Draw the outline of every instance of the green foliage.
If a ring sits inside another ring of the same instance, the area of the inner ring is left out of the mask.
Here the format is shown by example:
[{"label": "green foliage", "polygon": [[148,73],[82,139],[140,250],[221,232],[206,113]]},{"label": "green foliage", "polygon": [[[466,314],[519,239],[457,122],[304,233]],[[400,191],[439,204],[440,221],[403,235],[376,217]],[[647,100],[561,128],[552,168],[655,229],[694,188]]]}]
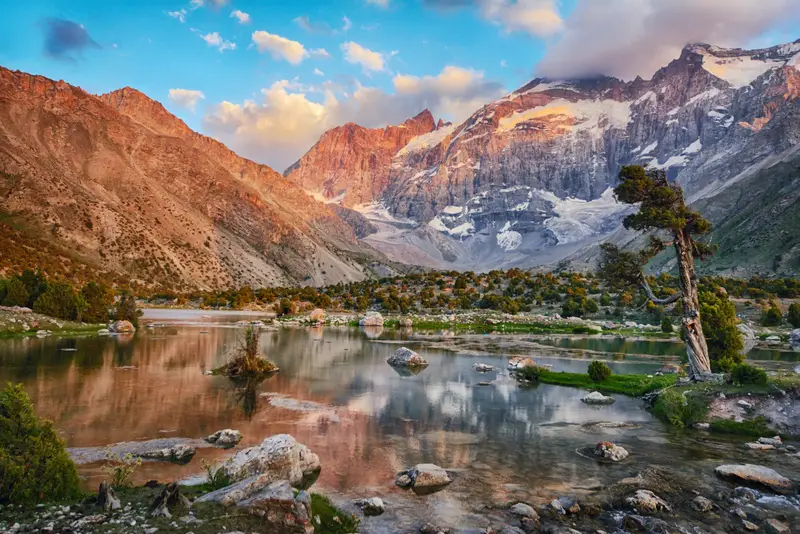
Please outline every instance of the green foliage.
[{"label": "green foliage", "polygon": [[85,302],[85,309],[83,313],[83,320],[89,323],[104,323],[108,321],[109,315],[109,310],[113,304],[113,293],[109,287],[101,283],[89,282],[81,290],[80,294]]},{"label": "green foliage", "polygon": [[23,282],[18,278],[14,276],[6,285],[5,296],[2,303],[5,306],[27,306],[29,297],[29,294]]},{"label": "green foliage", "polygon": [[538,381],[541,375],[546,369],[542,367],[535,365],[526,366],[519,368],[514,371],[515,377],[520,380],[534,381]]},{"label": "green foliage", "polygon": [[[674,384],[677,378],[675,375],[655,376],[651,378],[645,375],[637,375],[633,374],[627,375],[616,374],[611,376],[603,382],[593,382],[587,373],[556,372],[540,368],[538,372],[538,382],[563,386],[576,387],[608,393],[618,393],[633,396],[640,396],[650,392],[658,390]],[[519,371],[514,372],[519,378]]]},{"label": "green foliage", "polygon": [[733,384],[750,384],[765,385],[767,382],[767,374],[763,369],[746,363],[741,363],[733,366],[730,371],[730,379]]},{"label": "green foliage", "polygon": [[704,419],[708,412],[709,407],[705,398],[698,394],[689,393],[685,394],[675,388],[669,388],[660,393],[653,407],[654,414],[667,420],[674,426],[682,427],[689,426]]},{"label": "green foliage", "polygon": [[597,275],[602,280],[612,289],[621,290],[640,285],[641,280],[641,269],[646,260],[642,255],[627,251],[620,250],[616,245],[607,242],[600,245],[601,251],[600,257],[598,263]]},{"label": "green foliage", "polygon": [[121,295],[116,307],[112,314],[112,318],[116,321],[122,320],[126,320],[132,323],[134,327],[138,327],[138,319],[143,313],[137,306],[135,297],[125,290]]},{"label": "green foliage", "polygon": [[105,456],[106,462],[101,469],[110,479],[109,484],[116,489],[131,486],[130,478],[138,467],[143,463],[140,457],[134,457],[131,453],[127,453],[120,457],[116,455],[108,449]]},{"label": "green foliage", "polygon": [[759,416],[753,419],[746,420],[739,422],[728,419],[715,419],[710,422],[710,429],[713,431],[730,434],[759,437],[771,435],[775,435],[776,431],[769,426],[769,422],[764,416]]},{"label": "green foliage", "polygon": [[728,372],[733,365],[740,363],[744,360],[743,350],[744,346],[741,334],[737,328],[737,318],[734,304],[721,292],[704,290],[699,293],[700,313],[704,334],[707,341],[712,370],[716,372]]},{"label": "green foliage", "polygon": [[599,361],[592,361],[588,367],[588,374],[591,380],[595,382],[600,382],[604,381],[609,378],[612,374],[612,370],[605,362]]},{"label": "green foliage", "polygon": [[601,296],[600,300],[600,304],[603,306],[610,306],[612,305],[612,301],[610,293],[604,292]]},{"label": "green foliage", "polygon": [[661,328],[662,332],[667,333],[674,333],[674,327],[670,318],[668,315],[664,315],[661,321]]},{"label": "green foliage", "polygon": [[287,298],[282,298],[278,303],[276,310],[277,316],[283,316],[291,314],[292,309],[292,305],[291,301]]},{"label": "green foliage", "polygon": [[763,311],[761,318],[761,324],[764,326],[778,326],[782,321],[783,315],[780,309],[774,301],[770,301],[770,305],[767,309]]},{"label": "green foliage", "polygon": [[328,497],[313,493],[311,495],[311,508],[314,519],[315,527],[315,531],[330,534],[349,534],[358,530],[359,520],[354,516],[344,513],[335,507]]},{"label": "green foliage", "polygon": [[33,306],[33,310],[38,313],[52,317],[68,320],[75,320],[78,314],[77,297],[76,292],[70,283],[60,281],[49,284],[47,288],[36,300]]},{"label": "green foliage", "polygon": [[794,328],[800,328],[800,303],[795,302],[789,306],[788,311],[786,318],[790,325]]},{"label": "green foliage", "polygon": [[207,481],[205,484],[207,491],[213,491],[227,486],[231,484],[231,481],[224,470],[223,466],[214,466],[206,461],[206,459],[201,459],[201,466],[206,473]]},{"label": "green foliage", "polygon": [[75,466],[67,453],[63,442],[52,427],[52,423],[37,417],[31,402],[21,385],[8,384],[0,393],[0,503],[35,504],[40,502],[74,498],[80,494],[79,479]]},{"label": "green foliage", "polygon": [[234,378],[251,378],[271,374],[278,371],[278,367],[272,362],[259,354],[260,329],[256,328],[248,328],[240,342],[240,346],[225,365],[213,370],[214,374],[222,375]]}]

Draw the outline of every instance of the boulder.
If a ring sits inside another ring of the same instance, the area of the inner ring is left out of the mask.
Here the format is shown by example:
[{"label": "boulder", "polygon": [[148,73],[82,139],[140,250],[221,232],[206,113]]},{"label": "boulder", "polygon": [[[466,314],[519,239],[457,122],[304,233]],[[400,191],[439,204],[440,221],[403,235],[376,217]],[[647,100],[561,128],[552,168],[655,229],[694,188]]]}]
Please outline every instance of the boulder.
[{"label": "boulder", "polygon": [[365,516],[377,516],[383,514],[385,511],[385,507],[382,499],[375,497],[367,498],[355,501],[355,506],[362,510]]},{"label": "boulder", "polygon": [[238,481],[256,474],[267,474],[270,478],[270,482],[281,480],[287,480],[293,487],[307,488],[314,482],[321,468],[319,458],[316,454],[312,453],[308,447],[297,442],[290,434],[280,434],[266,438],[260,445],[241,450],[225,462],[222,467],[226,475],[233,481]]},{"label": "boulder", "polygon": [[683,368],[681,366],[673,364],[666,364],[660,368],[657,372],[664,374],[680,374],[683,372]]},{"label": "boulder", "polygon": [[610,442],[601,442],[596,445],[594,452],[594,455],[614,462],[618,462],[628,457],[629,455],[628,451],[622,447]]},{"label": "boulder", "polygon": [[792,348],[796,349],[800,349],[800,328],[791,331],[790,336],[790,344]]},{"label": "boulder", "polygon": [[791,534],[791,530],[789,526],[785,523],[774,518],[770,518],[765,521],[765,525],[766,531],[770,534]]},{"label": "boulder", "polygon": [[311,322],[324,322],[326,318],[326,311],[320,308],[315,308],[317,309],[312,310],[308,317]]},{"label": "boulder", "polygon": [[625,499],[627,504],[637,509],[640,513],[645,512],[649,512],[651,513],[661,511],[669,512],[671,509],[669,505],[662,499],[649,490],[639,489],[633,495]]},{"label": "boulder", "polygon": [[751,450],[768,451],[775,450],[775,446],[770,444],[756,443],[744,443],[744,447]]},{"label": "boulder", "polygon": [[111,333],[126,334],[130,334],[135,333],[136,329],[130,321],[124,320],[118,320],[120,321],[115,321],[109,325],[109,330]]},{"label": "boulder", "polygon": [[228,429],[220,430],[209,436],[204,440],[222,448],[229,448],[234,446],[242,440],[242,434],[238,430]]},{"label": "boulder", "polygon": [[747,325],[743,323],[740,323],[736,325],[738,330],[741,334],[741,336],[744,343],[743,352],[745,354],[749,353],[755,345],[757,340],[755,331]]},{"label": "boulder", "polygon": [[405,347],[402,347],[386,360],[389,365],[403,367],[423,367],[428,365],[428,362],[417,353]]},{"label": "boulder", "polygon": [[493,370],[494,368],[493,366],[483,363],[476,363],[472,365],[474,369],[479,372],[489,372]]},{"label": "boulder", "polygon": [[562,496],[551,501],[550,506],[558,515],[575,514],[580,513],[580,506],[578,503],[576,498],[568,496]]},{"label": "boulder", "polygon": [[508,512],[514,515],[523,518],[527,518],[535,520],[539,519],[538,513],[530,505],[523,503],[517,503],[512,505]]},{"label": "boulder", "polygon": [[610,396],[606,396],[599,392],[593,391],[586,395],[581,399],[583,403],[594,405],[606,405],[615,403],[615,398]]},{"label": "boulder", "polygon": [[188,463],[196,453],[196,448],[183,444],[178,444],[171,447],[146,451],[141,452],[138,456],[145,459],[165,461],[181,464]]},{"label": "boulder", "polygon": [[415,493],[422,494],[432,493],[441,490],[453,481],[447,471],[440,467],[434,464],[419,464],[406,471],[397,474],[396,485],[406,488],[411,488]]},{"label": "boulder", "polygon": [[778,447],[783,445],[782,438],[777,435],[773,437],[761,437],[756,441],[760,444],[772,445],[773,446]]},{"label": "boulder", "polygon": [[536,365],[532,359],[528,357],[514,357],[509,360],[508,369],[511,370],[515,370],[520,369],[526,367],[535,367]]},{"label": "boulder", "polygon": [[713,508],[713,502],[706,498],[698,495],[693,499],[691,504],[694,509],[699,512],[705,513],[711,511]]},{"label": "boulder", "polygon": [[767,488],[777,493],[791,493],[794,488],[793,482],[789,479],[781,475],[772,469],[767,467],[749,464],[727,464],[719,466],[715,469],[715,473],[721,478],[737,483],[743,483],[759,487]]},{"label": "boulder", "polygon": [[270,473],[262,473],[241,480],[230,485],[205,494],[197,498],[194,502],[215,502],[227,506],[233,506],[259,492],[274,482],[273,477]]},{"label": "boulder", "polygon": [[244,509],[251,514],[264,518],[266,525],[266,531],[297,534],[314,534],[314,528],[312,523],[311,500],[310,495],[305,491],[300,491],[296,496],[291,484],[285,480],[280,480],[272,483],[262,490],[237,504],[237,506]]},{"label": "boulder", "polygon": [[399,326],[406,328],[412,327],[413,323],[412,319],[406,317],[399,319]]},{"label": "boulder", "polygon": [[376,312],[367,312],[366,315],[359,320],[359,326],[384,326],[384,319],[380,313]]}]

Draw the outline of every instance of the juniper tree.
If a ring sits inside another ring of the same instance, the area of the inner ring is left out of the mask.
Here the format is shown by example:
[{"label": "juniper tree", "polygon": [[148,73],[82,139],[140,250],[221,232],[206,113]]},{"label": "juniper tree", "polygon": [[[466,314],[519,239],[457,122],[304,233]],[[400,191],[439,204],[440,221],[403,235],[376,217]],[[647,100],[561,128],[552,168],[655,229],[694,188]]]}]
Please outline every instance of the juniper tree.
[{"label": "juniper tree", "polygon": [[[604,277],[619,280],[621,284],[637,284],[643,289],[649,300],[656,304],[665,305],[681,300],[683,309],[682,328],[692,377],[698,381],[711,372],[709,353],[701,322],[698,285],[694,265],[694,258],[705,258],[713,251],[708,245],[695,241],[693,237],[709,233],[711,224],[698,213],[686,207],[682,189],[668,181],[665,173],[660,170],[646,170],[640,166],[624,166],[619,173],[620,184],[614,190],[615,196],[620,202],[639,205],[638,211],[625,217],[623,224],[627,229],[652,232],[648,247],[638,253],[620,251],[611,245],[604,247],[604,257],[601,263],[601,273],[605,273]],[[665,233],[671,237],[678,264],[680,291],[665,298],[658,298],[653,294],[641,267],[651,258],[670,245],[658,236]]]}]

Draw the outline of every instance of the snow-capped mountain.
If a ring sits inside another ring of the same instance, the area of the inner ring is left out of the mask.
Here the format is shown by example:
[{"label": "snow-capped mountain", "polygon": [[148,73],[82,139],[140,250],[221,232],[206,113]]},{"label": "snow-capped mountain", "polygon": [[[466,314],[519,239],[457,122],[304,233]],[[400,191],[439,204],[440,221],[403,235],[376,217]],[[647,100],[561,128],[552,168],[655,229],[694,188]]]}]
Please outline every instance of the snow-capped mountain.
[{"label": "snow-capped mountain", "polygon": [[[793,43],[757,50],[726,49],[704,44],[687,45],[679,57],[646,80],[623,81],[609,76],[588,80],[554,80],[536,79],[503,98],[484,106],[461,124],[427,128],[395,152],[388,167],[375,172],[372,200],[389,210],[378,220],[384,228],[366,239],[397,260],[398,242],[417,247],[430,265],[479,268],[550,263],[613,232],[629,209],[616,203],[611,192],[621,165],[639,164],[662,169],[684,187],[690,199],[712,207],[718,220],[725,217],[725,208],[714,206],[713,199],[730,184],[754,169],[775,164],[800,145],[800,123],[797,104],[800,93],[800,40]],[[286,174],[293,177],[304,161],[314,159],[315,147]],[[370,146],[339,146],[339,150],[369,152]],[[316,172],[317,180],[324,183],[327,171],[320,167]],[[410,220],[417,223],[415,228],[393,222]],[[347,183],[347,178],[337,174],[337,184]],[[364,182],[363,165],[359,171],[359,182]],[[347,186],[339,189],[347,199]]]}]

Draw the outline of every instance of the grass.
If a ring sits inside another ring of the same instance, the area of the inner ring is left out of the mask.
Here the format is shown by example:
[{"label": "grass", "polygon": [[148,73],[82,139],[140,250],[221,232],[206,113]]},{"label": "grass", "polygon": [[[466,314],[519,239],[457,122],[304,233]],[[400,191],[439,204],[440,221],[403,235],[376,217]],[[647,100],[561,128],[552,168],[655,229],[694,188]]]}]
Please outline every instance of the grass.
[{"label": "grass", "polygon": [[757,437],[775,435],[776,431],[770,428],[766,418],[760,416],[753,419],[740,422],[722,419],[713,419],[710,423],[710,429],[717,432],[738,435]]},{"label": "grass", "polygon": [[646,375],[633,375],[619,374],[613,375],[601,382],[595,382],[585,373],[556,372],[542,369],[539,373],[539,382],[548,384],[593,390],[605,393],[615,393],[638,397],[646,394],[675,384],[677,377],[673,375],[657,376],[650,378]]},{"label": "grass", "polygon": [[[357,532],[359,521],[356,517],[345,513],[336,508],[329,498],[323,495],[312,493],[311,496],[312,514],[314,518],[315,531],[328,534],[345,534]],[[319,518],[319,523],[317,523],[317,518]]]}]

